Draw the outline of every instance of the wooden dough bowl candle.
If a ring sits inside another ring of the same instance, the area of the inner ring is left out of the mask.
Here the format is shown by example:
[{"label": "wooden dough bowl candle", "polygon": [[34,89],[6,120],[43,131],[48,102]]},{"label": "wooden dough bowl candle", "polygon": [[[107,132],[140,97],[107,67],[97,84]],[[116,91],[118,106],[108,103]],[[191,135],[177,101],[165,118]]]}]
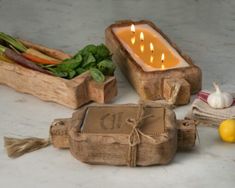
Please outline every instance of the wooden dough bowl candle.
[{"label": "wooden dough bowl candle", "polygon": [[[29,69],[15,63],[7,63],[0,60],[0,84],[4,84],[13,88],[17,91],[33,95],[45,101],[50,101],[58,103],[71,108],[76,109],[90,101],[94,101],[100,103],[105,103],[109,101],[117,95],[117,91],[116,78],[113,76],[107,76],[103,83],[98,83],[91,78],[90,73],[86,72],[70,80],[65,79],[58,77],[52,76],[36,71]],[[38,45],[32,43],[29,44]]]},{"label": "wooden dough bowl candle", "polygon": [[58,119],[53,122],[50,129],[50,135],[52,146],[59,148],[68,148],[74,157],[83,162],[91,164],[125,165],[132,166],[145,166],[161,164],[168,164],[173,158],[177,150],[185,150],[192,149],[195,143],[196,137],[196,133],[195,122],[192,120],[185,120],[177,121],[175,117],[175,113],[171,110],[165,107],[157,105],[128,104],[126,105],[110,105],[88,106],[78,110],[73,114],[72,118],[64,119]]},{"label": "wooden dough bowl candle", "polygon": [[177,105],[187,104],[190,100],[190,95],[198,92],[201,88],[202,77],[200,68],[193,64],[191,58],[181,52],[181,50],[156,26],[151,22],[146,20],[135,22],[127,20],[128,21],[119,21],[109,26],[105,32],[106,44],[113,54],[113,58],[142,99],[154,100],[165,99],[170,102]]}]

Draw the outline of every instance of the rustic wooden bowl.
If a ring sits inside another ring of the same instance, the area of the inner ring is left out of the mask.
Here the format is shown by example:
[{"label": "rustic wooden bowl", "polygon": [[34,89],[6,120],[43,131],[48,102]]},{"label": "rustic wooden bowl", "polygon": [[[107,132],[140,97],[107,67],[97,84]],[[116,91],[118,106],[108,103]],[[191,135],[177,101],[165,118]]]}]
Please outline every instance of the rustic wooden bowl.
[{"label": "rustic wooden bowl", "polygon": [[48,75],[40,72],[29,69],[17,64],[7,63],[3,61],[0,61],[0,84],[4,84],[15,89],[17,91],[33,95],[45,101],[50,101],[58,103],[71,108],[76,109],[86,103],[93,101],[100,103],[105,103],[109,101],[114,98],[117,94],[117,90],[116,79],[114,76],[107,76],[103,83],[98,83],[93,80],[88,72],[86,72],[70,80]]},{"label": "rustic wooden bowl", "polygon": [[[190,100],[190,95],[196,93],[201,90],[202,78],[202,74],[200,68],[193,64],[192,59],[181,51],[155,24],[147,20],[138,21],[136,22],[129,20],[125,20],[123,21],[119,21],[111,25],[105,30],[105,34],[106,44],[110,50],[113,54],[113,60],[117,63],[121,70],[137,92],[142,99],[154,100],[163,99],[170,100],[173,96],[174,90],[177,84],[180,85],[180,89],[177,91],[177,95],[172,103],[179,105],[183,104],[187,104]],[[113,28],[121,27],[125,26],[129,26],[132,24],[147,24],[150,26],[164,38],[178,53],[189,65],[188,67],[176,68],[163,71],[159,70],[151,72],[145,72],[125,48],[120,41],[113,30]]]}]

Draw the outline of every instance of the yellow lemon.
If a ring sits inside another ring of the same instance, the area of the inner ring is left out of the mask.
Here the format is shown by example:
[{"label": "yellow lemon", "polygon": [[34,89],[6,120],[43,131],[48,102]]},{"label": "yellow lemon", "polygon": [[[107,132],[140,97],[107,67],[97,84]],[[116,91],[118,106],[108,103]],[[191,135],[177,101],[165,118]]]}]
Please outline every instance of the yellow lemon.
[{"label": "yellow lemon", "polygon": [[219,134],[222,140],[226,142],[231,142],[229,143],[235,142],[235,119],[229,119],[224,121],[220,124],[219,129]]}]

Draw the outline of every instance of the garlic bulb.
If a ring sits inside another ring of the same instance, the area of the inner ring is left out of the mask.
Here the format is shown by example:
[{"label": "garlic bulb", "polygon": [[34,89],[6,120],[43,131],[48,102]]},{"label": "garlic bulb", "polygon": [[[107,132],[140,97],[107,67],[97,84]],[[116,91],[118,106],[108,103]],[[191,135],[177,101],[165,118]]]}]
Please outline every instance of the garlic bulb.
[{"label": "garlic bulb", "polygon": [[210,94],[208,97],[207,101],[209,105],[213,108],[226,108],[231,106],[233,102],[233,96],[230,94],[226,92],[222,92],[217,84],[213,83],[214,86],[216,90],[215,92]]}]

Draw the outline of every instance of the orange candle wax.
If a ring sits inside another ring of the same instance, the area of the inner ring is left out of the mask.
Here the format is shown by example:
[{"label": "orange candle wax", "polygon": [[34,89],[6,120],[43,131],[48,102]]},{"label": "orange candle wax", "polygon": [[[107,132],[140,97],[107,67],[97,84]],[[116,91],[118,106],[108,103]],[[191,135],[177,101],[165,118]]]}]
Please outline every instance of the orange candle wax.
[{"label": "orange candle wax", "polygon": [[[146,24],[137,24],[139,25],[131,26],[119,27],[113,28],[114,33],[115,33],[119,40],[135,60],[143,69],[145,71],[149,71],[164,70],[176,68],[189,66],[188,64],[170,44],[156,31],[150,26]],[[164,57],[162,60],[162,55]]]}]

